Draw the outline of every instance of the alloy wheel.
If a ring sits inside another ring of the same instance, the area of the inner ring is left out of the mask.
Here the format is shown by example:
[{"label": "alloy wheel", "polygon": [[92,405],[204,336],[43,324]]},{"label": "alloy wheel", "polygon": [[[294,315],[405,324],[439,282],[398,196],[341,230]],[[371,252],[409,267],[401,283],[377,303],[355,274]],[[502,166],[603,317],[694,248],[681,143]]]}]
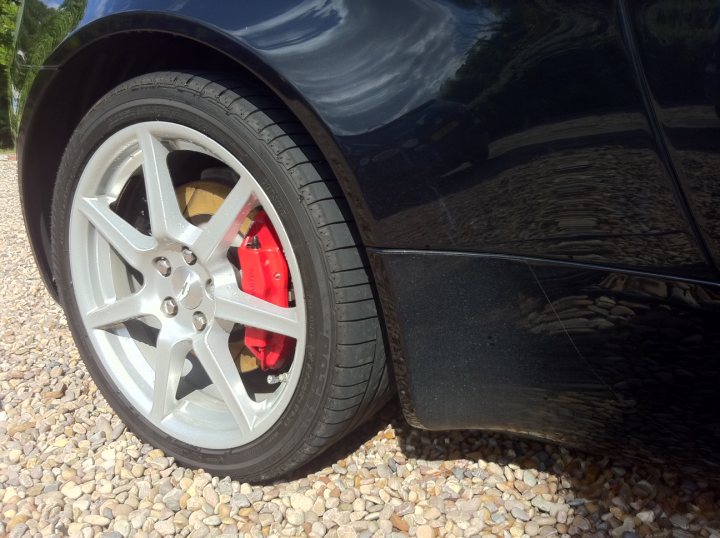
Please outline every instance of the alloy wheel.
[{"label": "alloy wheel", "polygon": [[[263,189],[238,159],[219,144],[196,130],[174,123],[153,121],[127,126],[106,139],[92,155],[84,169],[75,192],[69,226],[70,267],[74,293],[88,337],[108,375],[144,419],[171,436],[189,444],[208,449],[224,449],[248,444],[270,429],[288,405],[297,386],[305,350],[306,328],[302,283],[295,255],[282,222]],[[240,239],[247,222],[259,208],[268,216],[282,245],[292,284],[292,301],[287,309],[244,292],[239,285],[238,267],[227,254]],[[175,150],[213,159],[233,173],[237,180],[216,212],[201,227],[186,220],[178,203],[168,159]],[[294,338],[294,355],[280,376],[271,376],[261,391],[240,370],[231,351],[231,339],[246,326]],[[141,181],[149,230],[139,228],[118,212],[118,202],[133,181]]]}]

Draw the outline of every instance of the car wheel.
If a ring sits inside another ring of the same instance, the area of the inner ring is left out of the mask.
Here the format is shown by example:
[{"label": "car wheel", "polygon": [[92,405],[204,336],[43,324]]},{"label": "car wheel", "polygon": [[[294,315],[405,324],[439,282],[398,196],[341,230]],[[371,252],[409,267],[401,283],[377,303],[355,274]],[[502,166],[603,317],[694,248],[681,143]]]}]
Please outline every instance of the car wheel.
[{"label": "car wheel", "polygon": [[52,206],[52,256],[54,276],[77,346],[95,382],[115,411],[137,435],[185,464],[251,481],[282,476],[314,457],[374,411],[389,395],[388,372],[370,277],[347,204],[320,152],[295,119],[264,89],[230,77],[163,72],[145,75],[124,83],[102,98],[85,116],[69,141],[58,173]]}]

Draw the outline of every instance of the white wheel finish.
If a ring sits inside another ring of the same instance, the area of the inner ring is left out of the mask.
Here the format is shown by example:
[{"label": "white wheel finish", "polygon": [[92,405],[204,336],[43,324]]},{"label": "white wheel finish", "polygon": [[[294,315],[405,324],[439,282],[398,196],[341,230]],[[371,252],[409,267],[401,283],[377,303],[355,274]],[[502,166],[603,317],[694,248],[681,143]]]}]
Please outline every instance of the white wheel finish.
[{"label": "white wheel finish", "polygon": [[[247,444],[269,430],[287,408],[300,377],[306,341],[305,301],[298,265],[288,237],[275,209],[253,176],[229,151],[198,131],[169,122],[144,122],[121,129],[102,143],[85,166],[74,194],[69,227],[69,254],[73,291],[87,333],[103,368],[131,405],[148,421],[168,435],[194,446],[207,449],[227,449]],[[240,291],[235,270],[226,255],[246,217],[259,205],[267,213],[282,243],[293,286],[295,306],[285,309]],[[173,150],[189,150],[209,155],[223,162],[240,177],[217,212],[202,229],[189,223],[180,212],[166,159]],[[285,381],[264,399],[254,398],[247,391],[229,349],[229,335],[235,323],[283,334],[296,339],[295,353]],[[140,166],[143,172],[151,234],[144,234],[114,212],[110,205],[117,200],[124,186]],[[180,382],[196,358],[212,383],[175,399]],[[148,343],[136,338],[122,323],[138,318],[157,331],[157,341]],[[142,275],[142,283],[131,284],[133,274],[128,265]]]}]

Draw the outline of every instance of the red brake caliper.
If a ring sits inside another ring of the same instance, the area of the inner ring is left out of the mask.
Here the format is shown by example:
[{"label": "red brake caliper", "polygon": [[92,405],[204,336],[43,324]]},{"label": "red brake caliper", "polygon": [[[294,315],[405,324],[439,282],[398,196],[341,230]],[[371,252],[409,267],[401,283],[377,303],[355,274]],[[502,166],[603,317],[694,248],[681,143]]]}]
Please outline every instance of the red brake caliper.
[{"label": "red brake caliper", "polygon": [[[265,211],[259,211],[256,215],[253,223],[238,250],[238,257],[242,273],[241,286],[243,291],[281,307],[289,307],[289,277],[288,268],[279,239]],[[295,343],[292,338],[265,330],[246,326],[245,333],[245,346],[259,359],[261,368],[267,370],[280,368],[291,353]]]}]

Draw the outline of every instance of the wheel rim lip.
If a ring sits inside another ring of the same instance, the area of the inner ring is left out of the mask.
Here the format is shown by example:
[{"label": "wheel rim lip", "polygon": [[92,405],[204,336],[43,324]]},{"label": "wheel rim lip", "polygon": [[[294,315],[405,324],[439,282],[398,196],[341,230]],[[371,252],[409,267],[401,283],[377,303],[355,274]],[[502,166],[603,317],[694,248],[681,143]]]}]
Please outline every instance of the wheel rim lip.
[{"label": "wheel rim lip", "polygon": [[[116,389],[145,420],[161,431],[184,443],[206,449],[229,449],[248,444],[269,431],[286,410],[297,388],[304,361],[307,327],[303,285],[298,263],[287,232],[275,208],[253,174],[224,146],[192,128],[171,122],[151,121],[137,123],[121,129],[106,138],[96,149],[84,167],[74,193],[69,222],[69,254],[73,294],[85,333],[104,371]],[[295,352],[287,379],[274,393],[262,416],[249,434],[242,434],[228,410],[218,407],[209,394],[195,391],[194,397],[178,404],[177,408],[160,422],[150,417],[152,398],[154,371],[135,339],[120,336],[123,331],[113,333],[90,326],[83,312],[88,312],[104,303],[103,277],[99,274],[102,258],[110,259],[111,248],[89,221],[76,207],[78,199],[83,196],[113,195],[117,197],[133,171],[143,164],[134,130],[139,125],[145,126],[155,137],[173,144],[174,149],[191,149],[214,157],[229,167],[240,177],[250,177],[255,185],[255,195],[270,219],[280,239],[293,283],[296,311],[302,334],[296,340]]]}]

